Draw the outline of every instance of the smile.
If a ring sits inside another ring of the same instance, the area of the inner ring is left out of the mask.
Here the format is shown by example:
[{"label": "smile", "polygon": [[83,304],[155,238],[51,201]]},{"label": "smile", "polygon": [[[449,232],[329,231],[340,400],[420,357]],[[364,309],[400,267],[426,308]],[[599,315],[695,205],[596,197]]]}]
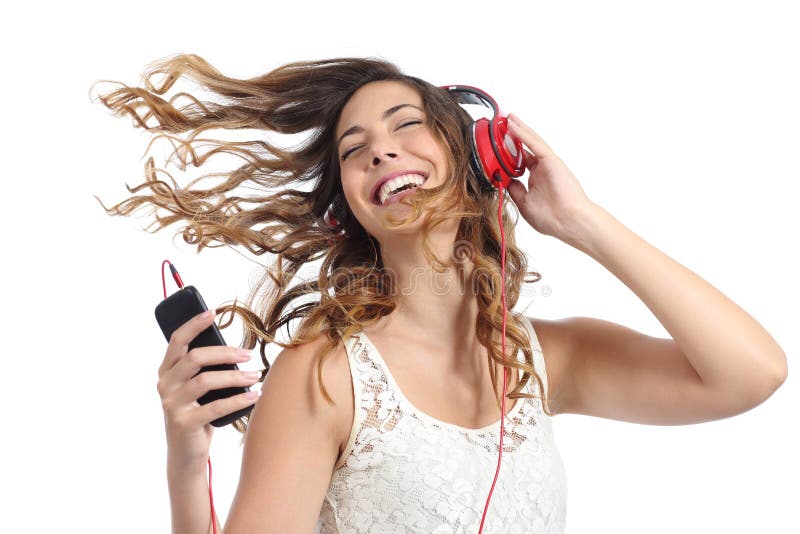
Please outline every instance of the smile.
[{"label": "smile", "polygon": [[380,206],[394,203],[405,192],[409,192],[413,189],[421,186],[426,181],[426,177],[420,174],[410,173],[398,176],[389,180],[377,189],[373,202]]}]

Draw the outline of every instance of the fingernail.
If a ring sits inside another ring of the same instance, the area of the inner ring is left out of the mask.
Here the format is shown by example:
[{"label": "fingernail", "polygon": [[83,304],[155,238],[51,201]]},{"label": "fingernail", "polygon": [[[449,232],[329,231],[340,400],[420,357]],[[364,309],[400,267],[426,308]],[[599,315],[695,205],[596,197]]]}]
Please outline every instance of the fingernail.
[{"label": "fingernail", "polygon": [[209,310],[205,312],[202,315],[203,318],[209,318],[213,316],[214,315],[214,311],[213,310]]}]

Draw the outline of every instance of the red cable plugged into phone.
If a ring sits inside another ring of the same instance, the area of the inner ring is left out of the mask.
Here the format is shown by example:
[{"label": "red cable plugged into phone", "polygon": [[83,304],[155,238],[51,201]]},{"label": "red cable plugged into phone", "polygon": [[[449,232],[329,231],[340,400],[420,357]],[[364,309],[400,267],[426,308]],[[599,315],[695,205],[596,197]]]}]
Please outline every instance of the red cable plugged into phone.
[{"label": "red cable plugged into phone", "polygon": [[[168,260],[163,260],[161,268],[163,293],[166,300],[167,296],[164,268],[164,264],[168,264],[174,280],[179,288],[181,290],[184,286],[183,282],[174,265]],[[211,511],[211,518],[214,534],[217,534],[216,524],[217,524],[213,500],[212,483],[212,469],[210,454],[207,461],[208,467],[209,498]]]}]

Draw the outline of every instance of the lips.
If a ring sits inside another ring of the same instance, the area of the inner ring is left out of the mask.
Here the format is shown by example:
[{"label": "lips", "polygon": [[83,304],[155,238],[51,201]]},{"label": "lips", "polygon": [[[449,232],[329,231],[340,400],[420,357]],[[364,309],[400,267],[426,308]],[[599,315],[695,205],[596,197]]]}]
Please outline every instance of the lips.
[{"label": "lips", "polygon": [[383,184],[396,177],[406,174],[418,174],[423,176],[427,180],[429,173],[421,170],[406,169],[408,170],[400,170],[384,175],[373,187],[371,191],[370,197],[373,203],[380,206],[380,203],[376,197]]}]

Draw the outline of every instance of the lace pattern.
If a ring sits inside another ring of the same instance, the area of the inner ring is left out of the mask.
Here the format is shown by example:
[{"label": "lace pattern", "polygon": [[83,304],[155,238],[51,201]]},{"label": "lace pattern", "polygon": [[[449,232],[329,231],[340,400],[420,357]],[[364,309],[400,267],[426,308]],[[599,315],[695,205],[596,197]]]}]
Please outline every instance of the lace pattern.
[{"label": "lace pattern", "polygon": [[[466,428],[440,421],[416,409],[404,396],[379,352],[366,335],[361,331],[345,341],[354,387],[356,411],[350,438],[336,466],[322,506],[314,534],[405,533],[477,533],[497,466],[499,445],[500,421],[479,429]],[[551,420],[543,411],[540,399],[518,399],[506,417],[502,461],[484,525],[483,534],[527,533],[562,534],[565,528],[567,487],[564,466],[553,436]],[[545,366],[538,339],[528,321],[524,320],[531,337],[535,368],[547,388]],[[524,388],[525,392],[539,395],[538,383],[531,379]]]}]

